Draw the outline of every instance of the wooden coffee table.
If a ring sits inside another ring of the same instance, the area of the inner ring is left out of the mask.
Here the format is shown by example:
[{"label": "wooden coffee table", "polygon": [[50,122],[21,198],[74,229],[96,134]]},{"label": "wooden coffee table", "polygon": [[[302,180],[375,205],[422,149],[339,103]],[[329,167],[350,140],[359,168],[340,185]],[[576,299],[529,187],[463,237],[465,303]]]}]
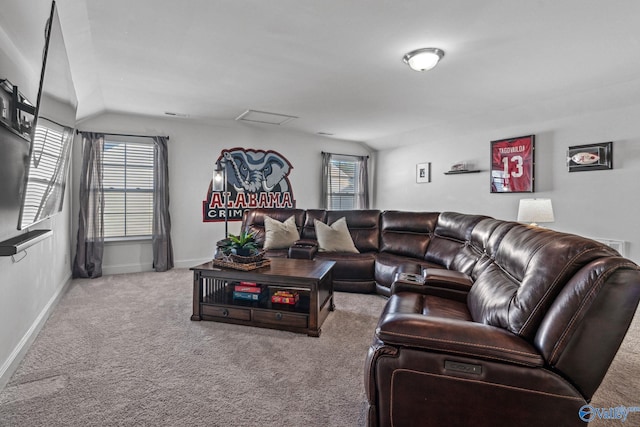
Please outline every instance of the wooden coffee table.
[{"label": "wooden coffee table", "polygon": [[[334,310],[332,275],[333,261],[321,261],[281,258],[272,258],[270,265],[249,271],[243,271],[217,267],[209,262],[190,268],[194,272],[193,285],[193,313],[191,320],[207,320],[291,331],[307,334],[316,337],[320,336],[322,324],[330,312]],[[234,287],[241,282],[251,282],[260,285],[263,290],[259,301],[246,301],[233,298]],[[275,304],[271,302],[271,294],[280,290],[292,292],[299,294],[299,300],[295,305]]]}]

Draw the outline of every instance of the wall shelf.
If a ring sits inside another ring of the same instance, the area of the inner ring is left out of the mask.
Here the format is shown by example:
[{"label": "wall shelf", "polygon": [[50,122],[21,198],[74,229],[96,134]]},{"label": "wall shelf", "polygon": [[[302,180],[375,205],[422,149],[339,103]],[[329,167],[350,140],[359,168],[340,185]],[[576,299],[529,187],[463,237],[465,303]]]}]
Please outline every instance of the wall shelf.
[{"label": "wall shelf", "polygon": [[467,174],[470,173],[477,173],[482,171],[480,170],[461,170],[459,171],[450,171],[443,173],[446,175]]},{"label": "wall shelf", "polygon": [[33,230],[10,239],[0,242],[0,256],[9,256],[14,255],[47,238],[53,234],[53,230],[42,229],[38,230]]}]

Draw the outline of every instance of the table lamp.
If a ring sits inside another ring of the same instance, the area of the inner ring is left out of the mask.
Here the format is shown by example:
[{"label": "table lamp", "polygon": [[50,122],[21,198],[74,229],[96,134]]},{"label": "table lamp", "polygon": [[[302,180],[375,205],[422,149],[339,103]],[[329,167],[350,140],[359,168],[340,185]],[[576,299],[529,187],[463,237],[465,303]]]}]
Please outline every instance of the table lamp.
[{"label": "table lamp", "polygon": [[517,220],[518,222],[529,222],[531,225],[536,226],[540,223],[554,222],[554,215],[551,199],[520,199]]}]

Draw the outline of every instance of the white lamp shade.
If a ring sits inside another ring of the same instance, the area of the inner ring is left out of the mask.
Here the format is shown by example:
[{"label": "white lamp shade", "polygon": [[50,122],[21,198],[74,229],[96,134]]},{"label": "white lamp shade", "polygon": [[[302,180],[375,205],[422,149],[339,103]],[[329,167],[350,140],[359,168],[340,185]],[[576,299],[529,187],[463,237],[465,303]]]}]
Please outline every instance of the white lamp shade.
[{"label": "white lamp shade", "polygon": [[554,222],[554,216],[551,199],[521,199],[519,203],[519,207],[517,221],[521,222],[540,223]]}]

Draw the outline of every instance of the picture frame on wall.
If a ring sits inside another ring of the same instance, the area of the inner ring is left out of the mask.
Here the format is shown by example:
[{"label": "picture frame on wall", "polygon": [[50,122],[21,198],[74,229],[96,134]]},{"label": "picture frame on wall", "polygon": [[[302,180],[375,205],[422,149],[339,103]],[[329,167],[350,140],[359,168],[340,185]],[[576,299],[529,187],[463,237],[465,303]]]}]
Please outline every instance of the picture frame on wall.
[{"label": "picture frame on wall", "polygon": [[425,163],[420,163],[416,165],[416,183],[427,183],[431,182],[431,165],[430,161]]},{"label": "picture frame on wall", "polygon": [[570,146],[567,151],[567,167],[569,172],[599,170],[613,169],[613,165],[612,142],[603,142],[605,143],[588,144],[584,145]]},{"label": "picture frame on wall", "polygon": [[534,192],[534,167],[535,135],[528,135],[519,137],[491,141],[490,146],[491,163],[490,184],[490,193],[521,193]]}]

